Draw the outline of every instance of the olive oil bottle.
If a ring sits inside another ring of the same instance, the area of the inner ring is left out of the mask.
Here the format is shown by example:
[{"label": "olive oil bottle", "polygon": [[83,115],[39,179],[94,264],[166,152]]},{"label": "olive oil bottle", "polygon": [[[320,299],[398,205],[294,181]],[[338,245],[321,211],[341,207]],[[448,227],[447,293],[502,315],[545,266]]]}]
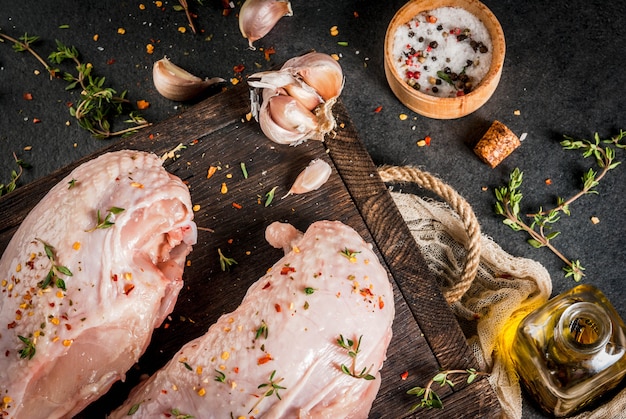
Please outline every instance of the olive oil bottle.
[{"label": "olive oil bottle", "polygon": [[606,297],[595,287],[588,285],[580,285],[555,297],[525,317],[518,327],[512,347],[512,360],[523,384],[531,395],[537,400],[543,409],[557,417],[567,416],[581,409],[618,384],[626,373],[626,326]]}]

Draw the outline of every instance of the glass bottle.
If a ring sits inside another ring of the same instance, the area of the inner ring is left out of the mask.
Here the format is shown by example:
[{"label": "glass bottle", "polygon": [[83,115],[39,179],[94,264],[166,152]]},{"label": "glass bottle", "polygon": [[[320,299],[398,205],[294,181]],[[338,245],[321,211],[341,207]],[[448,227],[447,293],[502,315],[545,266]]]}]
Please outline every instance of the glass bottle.
[{"label": "glass bottle", "polygon": [[543,409],[557,417],[567,416],[581,409],[618,384],[626,373],[626,326],[607,298],[596,288],[585,283],[557,296],[525,317],[518,327],[512,346],[512,360],[522,382],[531,395],[537,400]]}]

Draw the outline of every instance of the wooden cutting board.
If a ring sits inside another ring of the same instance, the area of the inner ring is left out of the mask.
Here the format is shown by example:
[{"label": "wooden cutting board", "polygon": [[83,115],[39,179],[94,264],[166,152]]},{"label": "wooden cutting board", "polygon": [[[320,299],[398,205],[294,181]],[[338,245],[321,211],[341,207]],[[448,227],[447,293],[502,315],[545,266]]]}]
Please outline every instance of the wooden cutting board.
[{"label": "wooden cutting board", "polygon": [[[148,350],[123,383],[117,383],[110,392],[85,410],[79,418],[101,418],[121,402],[143,374],[150,374],[165,364],[184,343],[203,334],[219,316],[236,308],[249,286],[283,255],[281,251],[270,247],[264,240],[264,228],[274,221],[287,221],[303,231],[314,221],[325,219],[339,220],[355,228],[367,241],[372,243],[394,281],[396,310],[392,339],[382,373],[382,385],[369,417],[394,419],[406,417],[487,418],[499,416],[500,406],[487,381],[481,378],[468,386],[460,377],[453,388],[436,388],[444,404],[444,410],[418,410],[414,416],[408,411],[419,399],[405,392],[415,386],[424,386],[440,369],[464,369],[477,366],[461,332],[409,231],[358,136],[344,106],[339,102],[334,109],[338,124],[336,135],[324,143],[312,141],[293,147],[274,144],[265,138],[255,120],[246,121],[249,105],[247,86],[243,83],[193,106],[183,113],[119,141],[99,153],[126,148],[151,151],[161,156],[181,144],[186,147],[164,162],[165,168],[188,183],[194,205],[200,205],[194,217],[199,227],[198,242],[190,256],[184,277],[185,283],[175,309],[163,326],[156,330]],[[0,248],[3,252],[10,238],[30,209],[75,166],[96,156],[92,155],[44,178],[22,187],[0,199]],[[322,158],[333,166],[333,175],[323,187],[311,193],[282,198],[300,171],[314,158]],[[221,271],[217,248],[238,262],[230,271]],[[275,200],[265,208],[265,194],[275,187]],[[206,178],[210,165],[218,168],[214,175]],[[249,176],[245,179],[240,164],[244,163]],[[229,191],[222,194],[223,183]]]}]

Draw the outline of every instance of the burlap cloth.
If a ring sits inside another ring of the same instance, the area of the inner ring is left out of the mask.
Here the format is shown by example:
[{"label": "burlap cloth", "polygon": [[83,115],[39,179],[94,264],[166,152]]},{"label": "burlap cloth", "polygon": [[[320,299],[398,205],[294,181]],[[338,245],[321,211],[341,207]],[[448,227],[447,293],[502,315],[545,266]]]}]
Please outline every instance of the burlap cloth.
[{"label": "burlap cloth", "polygon": [[[457,318],[482,371],[489,373],[489,381],[501,404],[504,418],[518,419],[522,417],[522,394],[519,380],[508,358],[513,335],[518,324],[525,315],[549,299],[552,291],[551,279],[546,269],[536,261],[512,256],[491,239],[481,234],[478,222],[469,204],[449,186],[437,178],[416,168],[385,166],[379,168],[379,173],[383,181],[391,185],[391,195],[425,258],[432,272],[441,285],[445,297]],[[593,411],[581,413],[575,418],[626,418],[626,389]],[[444,201],[422,198],[410,193],[394,192],[394,185],[410,182],[435,193]]]}]

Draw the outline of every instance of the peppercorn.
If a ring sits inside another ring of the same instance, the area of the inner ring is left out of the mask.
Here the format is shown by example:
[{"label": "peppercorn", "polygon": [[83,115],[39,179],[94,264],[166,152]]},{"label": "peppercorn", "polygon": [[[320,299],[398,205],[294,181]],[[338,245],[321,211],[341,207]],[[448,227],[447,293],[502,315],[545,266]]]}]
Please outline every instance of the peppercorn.
[{"label": "peppercorn", "polygon": [[436,41],[432,41],[429,43],[429,47],[434,48],[432,49],[436,49],[438,46],[438,42]]}]

